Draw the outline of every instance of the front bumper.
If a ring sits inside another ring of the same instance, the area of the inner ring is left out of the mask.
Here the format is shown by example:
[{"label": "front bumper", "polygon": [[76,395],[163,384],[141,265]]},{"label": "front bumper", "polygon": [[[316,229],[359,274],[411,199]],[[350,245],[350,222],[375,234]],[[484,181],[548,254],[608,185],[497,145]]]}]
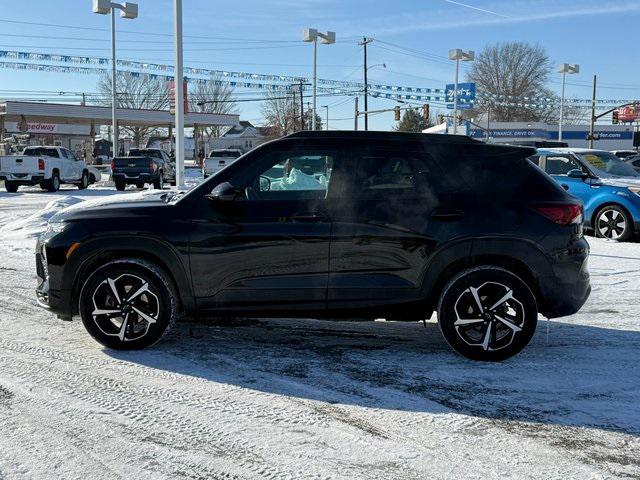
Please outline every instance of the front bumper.
[{"label": "front bumper", "polygon": [[36,258],[36,271],[37,281],[36,296],[38,305],[42,307],[50,310],[63,320],[71,320],[73,313],[72,313],[71,290],[62,290],[51,288],[50,278],[43,250],[38,243]]}]

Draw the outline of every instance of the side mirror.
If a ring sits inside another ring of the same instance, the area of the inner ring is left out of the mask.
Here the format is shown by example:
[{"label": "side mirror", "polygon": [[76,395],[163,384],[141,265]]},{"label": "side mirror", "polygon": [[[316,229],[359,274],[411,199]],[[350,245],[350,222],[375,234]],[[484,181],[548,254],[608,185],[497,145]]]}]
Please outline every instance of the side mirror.
[{"label": "side mirror", "polygon": [[588,178],[588,174],[579,169],[572,169],[567,173],[567,177],[572,178],[578,178],[583,179]]},{"label": "side mirror", "polygon": [[221,202],[231,202],[238,201],[243,199],[242,190],[233,186],[228,182],[223,182],[215,187],[210,194],[205,195],[206,198],[212,201]]}]

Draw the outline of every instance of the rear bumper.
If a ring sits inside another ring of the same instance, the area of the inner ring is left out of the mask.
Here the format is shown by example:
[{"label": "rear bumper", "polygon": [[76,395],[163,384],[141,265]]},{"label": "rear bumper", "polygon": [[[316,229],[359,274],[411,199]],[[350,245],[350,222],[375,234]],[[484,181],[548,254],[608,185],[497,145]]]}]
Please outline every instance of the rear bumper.
[{"label": "rear bumper", "polygon": [[35,185],[42,182],[44,179],[44,174],[15,174],[0,172],[0,181],[7,181],[7,180],[20,185]]},{"label": "rear bumper", "polygon": [[129,184],[134,184],[143,182],[146,183],[150,183],[156,180],[157,175],[148,173],[133,174],[131,175],[123,173],[112,173],[112,180],[114,181],[123,182]]},{"label": "rear bumper", "polygon": [[543,302],[539,311],[548,318],[556,318],[571,315],[579,311],[589,297],[591,291],[590,278],[587,267],[588,261],[589,247],[586,239],[582,238],[575,242],[568,248],[555,252],[551,275],[540,277],[538,283]]}]

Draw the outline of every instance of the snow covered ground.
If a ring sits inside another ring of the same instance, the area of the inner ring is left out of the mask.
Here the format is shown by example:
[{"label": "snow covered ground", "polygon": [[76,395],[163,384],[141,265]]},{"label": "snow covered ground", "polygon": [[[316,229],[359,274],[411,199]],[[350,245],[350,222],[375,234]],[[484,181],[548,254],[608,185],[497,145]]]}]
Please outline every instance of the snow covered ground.
[{"label": "snow covered ground", "polygon": [[303,319],[222,321],[199,323],[191,334],[185,324],[158,346],[142,352],[116,352],[103,349],[86,334],[80,322],[63,323],[36,305],[33,251],[37,231],[64,205],[122,194],[101,186],[82,191],[71,189],[52,194],[24,188],[17,194],[0,193],[0,479],[55,478],[109,479],[220,478],[324,479],[527,478],[563,479],[640,478],[640,244],[617,244],[590,238],[593,294],[579,315],[540,324],[532,344],[518,356],[501,364],[473,363],[455,355],[443,341],[433,318],[425,327],[416,323],[312,321]]}]

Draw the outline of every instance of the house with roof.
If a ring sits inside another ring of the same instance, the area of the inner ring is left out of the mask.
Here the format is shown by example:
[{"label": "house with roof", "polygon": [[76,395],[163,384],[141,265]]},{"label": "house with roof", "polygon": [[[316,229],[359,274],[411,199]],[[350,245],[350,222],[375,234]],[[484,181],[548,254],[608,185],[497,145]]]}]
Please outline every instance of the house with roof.
[{"label": "house with roof", "polygon": [[240,121],[237,125],[233,126],[220,137],[216,139],[211,139],[210,143],[211,149],[237,149],[246,152],[263,143],[270,139],[269,132],[263,127],[257,127],[253,125],[248,121]]}]

